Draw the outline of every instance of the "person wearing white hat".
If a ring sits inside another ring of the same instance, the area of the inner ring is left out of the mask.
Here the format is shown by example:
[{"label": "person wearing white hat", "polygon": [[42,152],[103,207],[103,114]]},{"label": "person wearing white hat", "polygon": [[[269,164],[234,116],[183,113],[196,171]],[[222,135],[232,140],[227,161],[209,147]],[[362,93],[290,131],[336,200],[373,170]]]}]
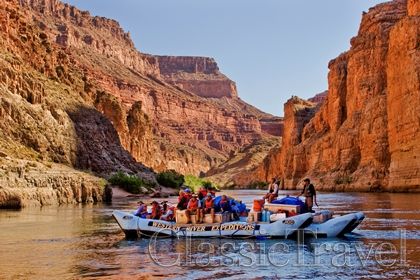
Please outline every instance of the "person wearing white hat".
[{"label": "person wearing white hat", "polygon": [[192,215],[197,215],[197,219],[198,223],[201,223],[202,221],[202,213],[201,204],[196,194],[193,194],[187,205],[186,215],[190,221],[191,214]]}]

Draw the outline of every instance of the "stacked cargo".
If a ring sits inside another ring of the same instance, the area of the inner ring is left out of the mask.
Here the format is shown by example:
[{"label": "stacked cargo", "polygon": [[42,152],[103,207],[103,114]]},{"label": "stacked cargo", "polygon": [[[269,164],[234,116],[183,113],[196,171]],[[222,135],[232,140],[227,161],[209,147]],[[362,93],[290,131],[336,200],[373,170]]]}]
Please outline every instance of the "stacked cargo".
[{"label": "stacked cargo", "polygon": [[321,210],[321,211],[314,214],[313,217],[313,223],[320,224],[325,222],[331,219],[332,219],[333,215],[333,211],[327,210]]}]

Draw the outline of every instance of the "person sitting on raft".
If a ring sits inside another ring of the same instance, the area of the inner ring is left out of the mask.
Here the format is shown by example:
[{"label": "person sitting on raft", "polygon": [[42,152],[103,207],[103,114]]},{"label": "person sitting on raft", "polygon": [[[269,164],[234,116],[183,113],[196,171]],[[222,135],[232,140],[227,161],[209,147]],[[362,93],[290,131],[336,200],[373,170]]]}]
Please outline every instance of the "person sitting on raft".
[{"label": "person sitting on raft", "polygon": [[207,188],[207,192],[209,193],[214,197],[216,196],[216,192],[215,189],[216,191],[215,187],[211,186],[208,186]]},{"label": "person sitting on raft", "polygon": [[222,195],[222,197],[219,204],[220,207],[222,212],[230,212],[232,210],[231,207],[230,203],[226,195]]},{"label": "person sitting on raft", "polygon": [[207,189],[203,186],[201,187],[200,188],[198,194],[198,198],[200,201],[204,201],[202,200],[205,199],[208,193]]},{"label": "person sitting on raft", "polygon": [[204,203],[203,214],[211,214],[211,223],[214,223],[215,218],[214,201],[213,197],[212,197],[211,193],[207,193],[205,200],[204,198]]},{"label": "person sitting on raft", "polygon": [[159,220],[161,215],[161,209],[159,203],[156,201],[154,201],[151,203],[152,207],[152,211],[150,215],[149,214],[148,219],[154,219]]},{"label": "person sitting on raft", "polygon": [[192,214],[193,215],[197,215],[197,222],[200,223],[202,222],[202,213],[201,204],[199,200],[198,201],[198,196],[195,194],[193,194],[191,199],[190,199],[188,204],[187,206],[186,215],[189,221]]},{"label": "person sitting on raft", "polygon": [[188,193],[186,193],[186,192],[182,190],[179,192],[178,203],[176,208],[179,210],[186,210],[190,199]]},{"label": "person sitting on raft", "polygon": [[264,199],[267,199],[267,202],[270,203],[278,197],[279,187],[278,182],[276,178],[272,178],[271,184],[270,182],[268,189],[268,193],[264,196]]},{"label": "person sitting on raft", "polygon": [[239,208],[239,204],[243,203],[241,202],[239,202],[239,203],[233,200],[231,203],[231,207],[232,217],[235,221],[239,220],[239,217],[243,215],[243,210],[242,212]]},{"label": "person sitting on raft", "polygon": [[174,219],[174,210],[175,210],[173,206],[171,208],[168,204],[167,205],[168,201],[163,201],[162,204],[162,214],[160,218],[162,220],[169,221],[173,221]]},{"label": "person sitting on raft", "polygon": [[138,204],[138,208],[134,213],[134,215],[139,217],[142,218],[146,218],[148,213],[147,210],[147,205],[141,201],[139,201]]}]

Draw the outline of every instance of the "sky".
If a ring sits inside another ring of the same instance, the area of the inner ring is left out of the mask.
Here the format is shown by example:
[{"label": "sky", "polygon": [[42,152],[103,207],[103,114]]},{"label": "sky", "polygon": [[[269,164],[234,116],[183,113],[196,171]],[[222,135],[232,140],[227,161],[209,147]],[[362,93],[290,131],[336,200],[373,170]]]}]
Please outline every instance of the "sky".
[{"label": "sky", "polygon": [[64,0],[83,10],[88,10],[91,14],[116,19],[131,36],[136,46],[141,52],[162,55],[206,56],[215,58],[221,71],[236,82],[240,98],[266,112],[283,117],[283,105],[293,94],[307,99],[327,89],[328,62],[350,48],[350,39],[357,34],[362,12],[377,4],[385,1],[373,0],[215,0]]}]

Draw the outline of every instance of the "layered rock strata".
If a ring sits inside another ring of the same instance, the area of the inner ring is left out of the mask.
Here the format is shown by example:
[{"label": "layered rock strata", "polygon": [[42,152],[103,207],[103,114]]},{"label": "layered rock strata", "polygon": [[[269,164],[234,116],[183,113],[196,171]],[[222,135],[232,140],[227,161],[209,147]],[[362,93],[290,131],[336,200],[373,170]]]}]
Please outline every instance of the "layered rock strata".
[{"label": "layered rock strata", "polygon": [[[0,208],[10,203],[18,205],[44,205],[58,203],[99,201],[102,193],[101,180],[89,173],[107,177],[113,172],[120,171],[138,175],[148,180],[154,180],[154,173],[148,167],[157,171],[173,169],[183,173],[200,174],[226,160],[232,152],[260,140],[268,138],[276,125],[281,126],[282,120],[262,112],[241,100],[237,95],[235,84],[221,73],[213,59],[197,57],[160,57],[141,53],[134,46],[129,34],[123,31],[116,21],[94,16],[57,0],[5,0],[0,7],[0,137],[0,154],[9,160],[0,173]],[[15,174],[22,164],[35,167],[21,177]],[[175,81],[182,77],[187,77],[183,85]],[[43,175],[33,172],[37,167]]]},{"label": "layered rock strata", "polygon": [[172,169],[185,173],[200,174],[226,160],[231,152],[263,138],[270,133],[279,134],[275,128],[281,126],[282,120],[255,109],[238,98],[235,83],[221,73],[214,59],[202,57],[155,56],[141,53],[135,49],[128,33],[124,32],[116,21],[98,17],[94,17],[67,4],[52,0],[39,1],[20,1],[22,7],[32,15],[36,24],[44,33],[47,41],[52,41],[63,49],[82,70],[84,86],[82,94],[87,101],[94,101],[95,108],[110,120],[119,136],[121,144],[137,160],[158,171]]},{"label": "layered rock strata", "polygon": [[314,113],[314,105],[298,99],[289,100],[285,105],[284,136],[281,150],[270,155],[260,167],[256,169],[253,175],[260,180],[265,180],[274,176],[283,176],[286,180],[286,187],[294,189],[304,177],[311,177],[320,189],[340,191],[420,191],[420,163],[419,158],[420,140],[420,113],[418,109],[420,100],[420,84],[419,79],[420,51],[419,38],[420,24],[419,1],[408,1],[396,0],[375,6],[364,14],[358,35],[351,40],[351,49],[329,63],[329,87],[327,96],[321,107]]}]

